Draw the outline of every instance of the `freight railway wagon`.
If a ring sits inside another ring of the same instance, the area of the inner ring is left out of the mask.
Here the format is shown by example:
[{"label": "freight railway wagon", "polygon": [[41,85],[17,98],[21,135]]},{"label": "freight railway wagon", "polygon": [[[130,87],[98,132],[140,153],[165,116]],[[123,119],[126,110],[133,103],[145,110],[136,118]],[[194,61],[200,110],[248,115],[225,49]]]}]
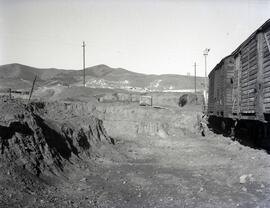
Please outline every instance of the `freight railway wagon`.
[{"label": "freight railway wagon", "polygon": [[233,129],[243,129],[245,126],[250,135],[258,135],[265,141],[269,137],[268,145],[270,142],[269,132],[270,114],[270,19],[266,22],[245,40],[233,53],[221,60],[209,74],[208,110],[209,122],[219,127],[229,133],[234,133]]}]

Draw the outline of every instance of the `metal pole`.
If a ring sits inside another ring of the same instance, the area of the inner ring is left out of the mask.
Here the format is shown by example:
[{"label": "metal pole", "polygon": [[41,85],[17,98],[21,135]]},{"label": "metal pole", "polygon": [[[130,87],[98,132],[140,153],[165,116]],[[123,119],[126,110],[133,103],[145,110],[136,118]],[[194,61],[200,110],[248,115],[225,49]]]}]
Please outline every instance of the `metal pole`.
[{"label": "metal pole", "polygon": [[86,84],[85,79],[85,48],[86,46],[84,40],[83,42],[83,46],[82,44],[83,50],[83,82],[84,88]]}]

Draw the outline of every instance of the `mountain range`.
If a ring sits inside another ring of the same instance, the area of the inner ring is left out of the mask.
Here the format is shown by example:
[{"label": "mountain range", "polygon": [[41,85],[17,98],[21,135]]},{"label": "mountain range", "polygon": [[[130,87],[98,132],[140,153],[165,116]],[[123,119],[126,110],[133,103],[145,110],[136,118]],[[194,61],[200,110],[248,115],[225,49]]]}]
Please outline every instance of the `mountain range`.
[{"label": "mountain range", "polygon": [[[124,89],[138,91],[142,90],[153,91],[172,91],[194,89],[194,76],[189,76],[172,74],[152,75],[137,73],[120,68],[112,68],[106,65],[98,65],[96,66],[89,67],[85,69],[86,79],[86,86],[93,88],[101,88]],[[52,68],[41,69],[15,63],[16,64],[9,64],[0,66],[0,88],[10,88],[15,90],[22,89],[30,89],[35,76],[37,76],[36,86],[41,87],[66,86],[82,86],[83,82],[83,70],[68,70]],[[204,82],[204,77],[197,77],[196,81],[198,90],[203,88]]]}]

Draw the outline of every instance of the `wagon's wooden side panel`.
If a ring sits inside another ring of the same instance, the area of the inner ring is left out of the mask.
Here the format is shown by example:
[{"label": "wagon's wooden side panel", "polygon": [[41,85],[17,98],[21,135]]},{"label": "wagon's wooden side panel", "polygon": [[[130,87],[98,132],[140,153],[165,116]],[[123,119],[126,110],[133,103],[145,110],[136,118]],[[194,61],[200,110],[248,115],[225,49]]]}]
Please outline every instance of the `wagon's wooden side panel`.
[{"label": "wagon's wooden side panel", "polygon": [[233,115],[239,116],[240,110],[240,99],[241,101],[240,92],[240,87],[241,69],[241,64],[240,55],[237,55],[235,58],[234,71],[233,84],[233,88],[232,103],[233,103],[232,107],[232,111]]},{"label": "wagon's wooden side panel", "polygon": [[260,32],[256,35],[257,43],[257,49],[258,53],[257,64],[258,71],[257,72],[257,79],[255,89],[255,119],[260,121],[264,121],[264,110],[265,112],[264,106],[263,87],[263,34],[264,33]]},{"label": "wagon's wooden side panel", "polygon": [[219,116],[220,112],[220,106],[222,101],[221,98],[221,71],[219,67],[216,71],[215,69],[215,115]]},{"label": "wagon's wooden side panel", "polygon": [[233,86],[232,81],[234,70],[234,59],[231,57],[226,57],[228,58],[223,59],[212,71],[209,75],[209,87],[208,110],[209,114],[218,116],[223,117],[227,117],[232,115],[232,104],[233,106],[232,97],[232,90]]},{"label": "wagon's wooden side panel", "polygon": [[265,110],[265,113],[270,113],[270,28],[264,32],[263,35],[263,57],[263,102]]},{"label": "wagon's wooden side panel", "polygon": [[219,79],[218,84],[219,94],[217,107],[218,115],[222,115],[223,114],[222,110],[223,111],[224,102],[224,98],[223,94],[224,95],[223,91],[224,83],[223,84],[224,80],[224,75],[223,71],[224,69],[222,64],[218,71],[217,69],[218,75],[218,81]]},{"label": "wagon's wooden side panel", "polygon": [[232,100],[233,94],[232,96],[233,89],[233,85],[234,67],[234,59],[231,57],[229,57],[224,60],[223,71],[223,106],[224,104],[223,109],[224,117],[230,117],[232,116],[233,98]]},{"label": "wagon's wooden side panel", "polygon": [[253,38],[249,43],[242,48],[241,53],[241,69],[240,90],[241,99],[240,106],[240,112],[244,114],[254,114],[255,112],[255,97],[256,91],[255,91],[257,79],[258,64],[257,61],[258,57],[257,46],[257,39]]},{"label": "wagon's wooden side panel", "polygon": [[211,89],[211,109],[214,109],[214,115],[224,117],[232,117],[236,119],[250,119],[265,122],[270,122],[270,19],[253,33],[229,56],[223,59],[213,70],[214,79],[210,81],[213,89]]},{"label": "wagon's wooden side panel", "polygon": [[217,96],[218,92],[217,87],[218,77],[216,71],[217,70],[213,70],[214,76],[214,82],[213,80],[214,84],[214,90],[213,88],[214,97],[214,109],[213,107],[214,111],[214,115],[217,115]]},{"label": "wagon's wooden side panel", "polygon": [[215,110],[215,97],[214,93],[215,85],[214,86],[215,82],[215,71],[213,70],[209,75],[209,84],[208,101],[208,113],[209,115],[213,115]]}]

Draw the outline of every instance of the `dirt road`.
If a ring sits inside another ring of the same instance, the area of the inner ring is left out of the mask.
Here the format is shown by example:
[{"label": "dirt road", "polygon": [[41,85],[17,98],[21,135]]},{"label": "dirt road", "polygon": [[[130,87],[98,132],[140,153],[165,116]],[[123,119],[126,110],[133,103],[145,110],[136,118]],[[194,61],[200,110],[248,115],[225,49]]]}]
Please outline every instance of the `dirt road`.
[{"label": "dirt road", "polygon": [[[80,190],[77,196],[73,200],[76,207],[86,207],[91,204],[95,207],[204,207],[241,207],[245,208],[252,207],[270,207],[270,187],[269,182],[270,160],[270,156],[261,151],[248,148],[221,136],[212,135],[207,138],[193,135],[187,135],[181,138],[171,137],[165,139],[150,137],[133,140],[119,141],[116,146],[119,152],[127,158],[123,161],[113,161],[102,158],[96,161],[101,165],[97,165],[95,170],[91,170],[84,174],[82,173],[73,177],[74,182],[73,186],[65,190],[74,191],[74,184],[76,184],[76,190]],[[84,199],[89,196],[95,196],[91,199],[87,200]]]}]

